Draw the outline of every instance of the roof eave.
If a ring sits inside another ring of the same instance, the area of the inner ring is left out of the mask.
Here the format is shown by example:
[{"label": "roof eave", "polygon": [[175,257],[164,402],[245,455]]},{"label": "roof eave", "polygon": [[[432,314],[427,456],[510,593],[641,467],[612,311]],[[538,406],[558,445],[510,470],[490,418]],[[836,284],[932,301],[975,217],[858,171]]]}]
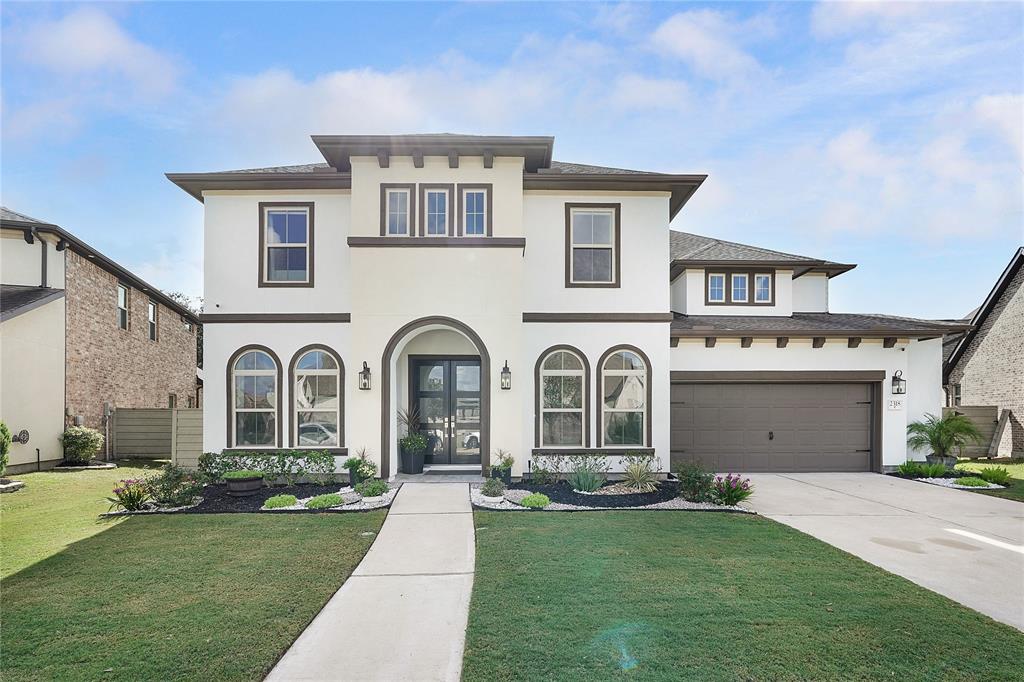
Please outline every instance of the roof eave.
[{"label": "roof eave", "polygon": [[581,174],[559,173],[544,174],[524,173],[523,190],[560,190],[577,191],[586,190],[609,191],[661,191],[670,193],[669,220],[673,219],[708,176],[704,174],[689,174],[685,175],[644,173],[630,174]]},{"label": "roof eave", "polygon": [[554,138],[550,136],[486,136],[438,135],[422,134],[418,135],[312,135],[311,138],[328,163],[339,171],[346,172],[351,170],[351,156],[375,156],[382,150],[394,156],[412,156],[415,152],[427,156],[446,156],[452,151],[461,156],[482,156],[488,153],[498,156],[508,156],[523,157],[527,170],[531,172],[551,166]]},{"label": "roof eave", "polygon": [[344,189],[349,189],[351,185],[351,174],[331,170],[301,173],[166,173],[166,178],[202,203],[204,191],[229,190]]},{"label": "roof eave", "polygon": [[935,338],[960,331],[965,331],[964,327],[951,327],[945,327],[914,329],[897,328],[880,330],[850,329],[807,330],[761,329],[756,330],[748,329],[694,329],[672,330],[670,335],[674,338],[704,338],[708,337],[727,338],[753,337],[758,338],[786,337],[791,338],[811,338],[815,337],[838,338],[856,337],[863,338],[876,338],[899,337],[921,339]]}]

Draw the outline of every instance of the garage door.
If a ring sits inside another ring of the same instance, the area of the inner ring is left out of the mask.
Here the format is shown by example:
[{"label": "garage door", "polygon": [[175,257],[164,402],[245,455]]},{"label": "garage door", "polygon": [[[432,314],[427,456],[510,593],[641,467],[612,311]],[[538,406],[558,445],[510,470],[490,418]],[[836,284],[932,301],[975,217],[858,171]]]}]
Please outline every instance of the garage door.
[{"label": "garage door", "polygon": [[672,383],[671,390],[671,457],[673,468],[683,461],[698,461],[711,471],[733,472],[870,471],[872,462],[871,451],[871,385],[864,383],[793,384],[789,383]]}]

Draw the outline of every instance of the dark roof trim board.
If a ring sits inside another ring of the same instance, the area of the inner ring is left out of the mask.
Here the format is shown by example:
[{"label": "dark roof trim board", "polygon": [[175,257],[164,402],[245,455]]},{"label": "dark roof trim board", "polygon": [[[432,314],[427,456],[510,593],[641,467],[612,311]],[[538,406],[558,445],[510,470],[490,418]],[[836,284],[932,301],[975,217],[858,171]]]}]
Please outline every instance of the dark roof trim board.
[{"label": "dark roof trim board", "polygon": [[307,172],[297,172],[279,169],[258,169],[251,171],[237,171],[202,173],[167,173],[165,177],[202,203],[202,192],[216,190],[294,190],[351,189],[351,174],[341,173],[327,167],[325,171],[318,169]]},{"label": "dark roof trim board", "polygon": [[554,138],[547,136],[492,136],[437,134],[417,134],[413,135],[312,135],[312,139],[328,163],[340,172],[350,172],[352,156],[431,156],[483,156],[515,156],[524,158],[526,171],[531,172],[550,166]]},{"label": "dark roof trim board", "polygon": [[0,322],[4,322],[36,309],[65,296],[65,290],[46,287],[39,287],[12,285],[0,285]]},{"label": "dark roof trim board", "polygon": [[866,338],[904,337],[924,339],[964,330],[970,327],[962,323],[878,315],[830,313],[794,313],[791,317],[773,316],[679,316],[671,323],[671,337],[676,338],[736,337],[751,337],[766,338],[783,336],[793,338],[826,337],[844,337],[853,336]]},{"label": "dark roof trim board", "polygon": [[36,235],[47,234],[54,236],[58,239],[58,249],[61,242],[96,265],[177,313],[195,324],[201,323],[199,318],[192,312],[168,296],[155,286],[151,285],[120,265],[57,225],[39,222],[27,222],[19,220],[9,220],[3,217],[12,212],[7,209],[0,216],[0,228],[27,230]]},{"label": "dark roof trim board", "polygon": [[608,173],[596,174],[564,173],[560,174],[536,173],[524,173],[524,190],[608,191],[662,191],[670,194],[669,211],[669,220],[674,218],[707,177],[706,175],[646,173]]},{"label": "dark roof trim board", "polygon": [[962,357],[982,326],[1021,268],[1024,264],[1024,247],[1019,247],[981,306],[975,311],[970,323],[970,327],[955,346],[943,366],[942,380],[944,385],[948,383],[950,373]]}]

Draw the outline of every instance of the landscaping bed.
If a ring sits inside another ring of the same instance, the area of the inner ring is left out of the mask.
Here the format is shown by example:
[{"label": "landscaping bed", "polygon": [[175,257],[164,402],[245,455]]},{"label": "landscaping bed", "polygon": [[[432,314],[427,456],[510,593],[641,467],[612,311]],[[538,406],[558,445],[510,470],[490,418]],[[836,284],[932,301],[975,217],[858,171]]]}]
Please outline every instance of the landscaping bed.
[{"label": "landscaping bed", "polygon": [[[389,507],[400,486],[394,486],[381,498],[367,502],[350,487],[335,483],[327,485],[311,483],[281,486],[265,486],[255,494],[242,497],[230,495],[225,484],[209,484],[204,487],[198,501],[190,505],[177,507],[160,507],[152,504],[138,511],[109,511],[105,516],[116,516],[159,513],[164,514],[213,514],[236,513],[287,513],[362,512]],[[313,498],[333,494],[339,495],[344,504],[318,509],[308,509],[303,504]],[[273,508],[264,508],[268,499],[289,495],[296,497],[296,504]]]},{"label": "landscaping bed", "polygon": [[476,508],[497,511],[526,511],[530,509],[521,504],[525,497],[535,494],[545,495],[551,502],[542,508],[546,511],[602,511],[648,509],[753,512],[742,507],[715,504],[711,502],[691,502],[680,497],[678,481],[668,480],[659,483],[653,492],[645,493],[634,492],[617,483],[606,485],[592,493],[576,492],[566,480],[548,484],[533,484],[527,481],[514,484],[505,491],[500,502],[485,500],[478,485],[471,487],[471,501]]}]

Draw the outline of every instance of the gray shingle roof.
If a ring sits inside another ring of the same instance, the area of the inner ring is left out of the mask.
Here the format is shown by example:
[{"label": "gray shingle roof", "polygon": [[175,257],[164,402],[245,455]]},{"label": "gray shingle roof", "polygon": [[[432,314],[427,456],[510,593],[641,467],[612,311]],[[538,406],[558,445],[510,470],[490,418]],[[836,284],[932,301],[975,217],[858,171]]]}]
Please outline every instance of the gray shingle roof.
[{"label": "gray shingle roof", "polygon": [[331,167],[326,162],[315,163],[270,167],[217,171],[212,174],[271,173],[292,173],[296,174],[331,171]]},{"label": "gray shingle roof", "polygon": [[818,313],[794,313],[791,317],[769,316],[726,315],[679,316],[670,324],[674,336],[749,335],[765,334],[769,335],[790,333],[808,335],[814,334],[824,336],[831,334],[898,335],[911,335],[916,334],[933,335],[961,331],[966,326],[960,322],[868,314]]},{"label": "gray shingle roof", "polygon": [[674,230],[670,230],[670,242],[671,256],[673,260],[740,261],[757,260],[772,261],[814,261],[819,260],[810,257],[786,253],[763,248]]},{"label": "gray shingle roof", "polygon": [[33,223],[43,225],[47,224],[45,222],[20,213],[6,207],[0,206],[0,219],[7,221]]},{"label": "gray shingle roof", "polygon": [[605,175],[656,175],[657,173],[646,171],[635,170],[559,161],[552,161],[549,169],[540,169],[540,173],[586,174]]},{"label": "gray shingle roof", "polygon": [[[0,285],[0,320],[5,321],[34,309],[51,301],[62,297],[65,293],[63,289],[14,285]],[[13,220],[15,218],[4,218]]]}]

